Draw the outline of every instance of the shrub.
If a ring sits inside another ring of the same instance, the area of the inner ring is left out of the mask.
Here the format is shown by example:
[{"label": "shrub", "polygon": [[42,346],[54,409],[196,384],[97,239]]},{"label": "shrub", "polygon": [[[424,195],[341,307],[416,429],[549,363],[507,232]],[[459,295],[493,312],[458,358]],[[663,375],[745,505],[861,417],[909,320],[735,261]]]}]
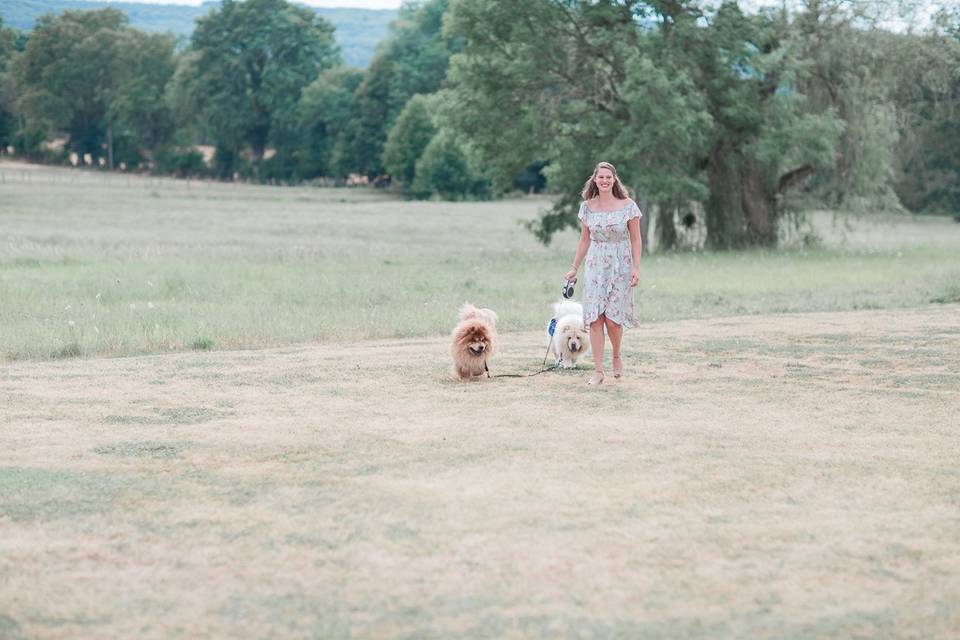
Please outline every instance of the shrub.
[{"label": "shrub", "polygon": [[167,147],[157,151],[154,158],[154,170],[158,173],[172,175],[183,178],[188,177],[199,177],[209,175],[210,171],[204,161],[202,153],[196,150]]},{"label": "shrub", "polygon": [[487,197],[489,193],[489,183],[473,171],[466,155],[451,137],[441,132],[430,141],[416,165],[416,174],[409,194],[416,198],[428,198],[435,195],[450,200]]}]

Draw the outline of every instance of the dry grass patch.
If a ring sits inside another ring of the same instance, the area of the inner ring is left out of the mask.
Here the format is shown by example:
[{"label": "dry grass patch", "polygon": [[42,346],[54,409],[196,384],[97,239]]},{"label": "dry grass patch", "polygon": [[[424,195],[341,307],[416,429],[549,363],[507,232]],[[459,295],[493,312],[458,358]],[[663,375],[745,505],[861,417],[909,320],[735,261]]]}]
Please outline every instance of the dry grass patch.
[{"label": "dry grass patch", "polygon": [[[196,352],[150,357],[11,363],[0,375],[0,636],[39,638],[106,637],[541,637],[548,636],[711,637],[952,637],[960,623],[960,475],[957,471],[960,307],[930,309],[727,318],[646,325],[626,337],[626,380],[588,390],[585,370],[463,384],[450,380],[444,339],[402,340],[236,352]],[[507,332],[493,373],[534,371],[543,357],[545,335]]]}]

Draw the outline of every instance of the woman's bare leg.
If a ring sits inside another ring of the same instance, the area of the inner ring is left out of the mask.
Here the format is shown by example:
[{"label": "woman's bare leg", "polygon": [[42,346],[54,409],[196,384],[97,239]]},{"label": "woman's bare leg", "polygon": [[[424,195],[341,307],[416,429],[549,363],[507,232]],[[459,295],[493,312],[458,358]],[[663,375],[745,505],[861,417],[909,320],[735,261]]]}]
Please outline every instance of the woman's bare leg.
[{"label": "woman's bare leg", "polygon": [[594,362],[595,370],[589,384],[598,384],[602,382],[604,377],[603,361],[605,316],[601,314],[598,319],[591,324],[589,328],[591,347]]},{"label": "woman's bare leg", "polygon": [[622,373],[621,342],[622,342],[623,330],[622,326],[609,318],[604,317],[607,334],[609,336],[612,348],[613,368],[615,377],[619,377]]}]

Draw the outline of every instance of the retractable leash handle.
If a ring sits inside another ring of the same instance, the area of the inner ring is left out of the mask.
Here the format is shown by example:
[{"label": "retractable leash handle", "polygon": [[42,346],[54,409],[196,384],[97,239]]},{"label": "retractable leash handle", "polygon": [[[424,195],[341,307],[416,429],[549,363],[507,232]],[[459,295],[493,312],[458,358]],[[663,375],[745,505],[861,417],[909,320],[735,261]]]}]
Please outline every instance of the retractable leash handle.
[{"label": "retractable leash handle", "polygon": [[565,281],[562,288],[562,295],[564,299],[571,299],[574,295],[574,286],[577,281],[576,277]]}]

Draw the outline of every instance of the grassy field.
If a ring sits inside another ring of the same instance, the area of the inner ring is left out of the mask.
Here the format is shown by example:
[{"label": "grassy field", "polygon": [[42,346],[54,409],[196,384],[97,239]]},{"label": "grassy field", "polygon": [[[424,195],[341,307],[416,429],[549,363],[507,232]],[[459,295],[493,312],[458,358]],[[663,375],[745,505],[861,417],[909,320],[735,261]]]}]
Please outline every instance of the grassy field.
[{"label": "grassy field", "polygon": [[[159,353],[195,348],[257,348],[289,344],[448,334],[457,308],[466,299],[498,310],[506,332],[544,328],[576,244],[573,231],[558,236],[551,247],[543,247],[520,225],[550,204],[537,198],[491,203],[399,202],[380,192],[243,186],[98,175],[1,163],[0,168],[0,356],[10,360],[75,356]],[[902,307],[960,301],[960,225],[946,218],[860,220],[847,229],[826,214],[814,217],[814,226],[825,241],[822,248],[774,252],[649,254],[642,263],[638,311],[643,322],[731,315]]]},{"label": "grassy field", "polygon": [[447,335],[464,298],[498,309],[503,352],[490,363],[494,375],[535,371],[544,357],[546,321],[576,237],[571,233],[542,248],[518,225],[547,204],[537,199],[472,204],[402,203],[377,192],[250,187],[104,176],[0,164],[0,521],[0,637],[4,640],[98,638],[856,638],[955,639],[960,625],[960,303],[960,224],[931,218],[836,224],[828,213],[812,218],[824,246],[780,252],[653,254],[644,259],[638,305],[644,323],[624,338],[625,378],[588,389],[589,368],[467,383],[450,378]]}]

